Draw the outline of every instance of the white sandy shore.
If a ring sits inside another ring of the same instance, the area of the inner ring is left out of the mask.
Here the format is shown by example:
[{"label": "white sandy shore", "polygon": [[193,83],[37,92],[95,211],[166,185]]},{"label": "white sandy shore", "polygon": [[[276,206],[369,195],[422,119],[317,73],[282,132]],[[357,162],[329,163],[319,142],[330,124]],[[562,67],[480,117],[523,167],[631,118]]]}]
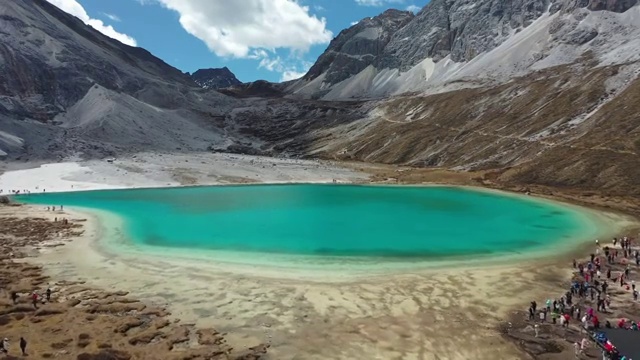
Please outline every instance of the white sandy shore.
[{"label": "white sandy shore", "polygon": [[184,155],[178,154],[167,155],[150,153],[142,153],[134,157],[118,158],[112,163],[102,160],[98,160],[44,164],[38,167],[19,169],[25,164],[6,164],[4,173],[0,177],[0,187],[5,195],[12,190],[28,191],[32,193],[129,188],[160,187],[188,185],[212,185],[247,182],[269,183],[306,182],[349,182],[368,179],[368,175],[344,168],[325,161],[283,159],[229,154],[212,154],[208,153]]},{"label": "white sandy shore", "polygon": [[[67,211],[67,217],[88,219],[83,237],[63,247],[45,248],[37,260],[54,279],[86,280],[89,284],[107,289],[130,291],[141,299],[168,306],[177,319],[202,326],[210,326],[229,333],[228,340],[237,348],[265,341],[271,344],[270,357],[275,359],[516,359],[519,353],[515,347],[498,336],[493,327],[515,307],[559,291],[550,279],[568,277],[569,267],[557,257],[508,263],[433,269],[412,268],[401,272],[371,272],[355,277],[333,272],[319,277],[293,269],[240,265],[222,261],[195,259],[175,253],[163,257],[144,256],[138,251],[110,251],[108,243],[122,236],[119,219],[106,215],[100,223],[94,215]],[[0,177],[0,189],[16,189],[58,191],[199,184],[217,184],[244,181],[281,182],[320,182],[365,180],[366,175],[320,162],[269,159],[232,155],[161,156],[149,154],[126,159],[118,159],[113,165],[105,162],[62,163],[16,172],[7,172]],[[61,212],[47,212],[38,207],[22,206],[22,216],[61,217]],[[611,215],[611,232],[626,224],[624,219]]]}]

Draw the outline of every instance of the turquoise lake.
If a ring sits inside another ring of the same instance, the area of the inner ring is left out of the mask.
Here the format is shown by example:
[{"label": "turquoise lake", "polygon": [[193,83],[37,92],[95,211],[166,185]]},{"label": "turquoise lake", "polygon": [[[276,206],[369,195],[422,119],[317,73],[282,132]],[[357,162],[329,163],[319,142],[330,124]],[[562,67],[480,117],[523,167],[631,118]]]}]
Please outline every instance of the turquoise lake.
[{"label": "turquoise lake", "polygon": [[573,239],[583,239],[596,231],[587,215],[571,207],[529,198],[451,187],[413,187],[297,184],[293,185],[254,185],[115,190],[24,195],[17,197],[18,201],[34,204],[89,208],[114,213],[124,220],[124,231],[133,244],[169,248],[245,251],[307,255],[409,257],[438,257],[518,253]]}]

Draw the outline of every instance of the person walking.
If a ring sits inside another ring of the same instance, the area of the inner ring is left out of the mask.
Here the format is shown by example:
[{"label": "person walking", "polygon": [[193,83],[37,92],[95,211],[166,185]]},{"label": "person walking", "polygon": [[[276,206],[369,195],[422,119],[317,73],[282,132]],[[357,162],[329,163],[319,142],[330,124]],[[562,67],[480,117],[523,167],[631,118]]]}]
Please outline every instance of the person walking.
[{"label": "person walking", "polygon": [[28,355],[26,353],[27,342],[22,336],[20,339],[20,346],[22,353],[23,357],[24,356]]},{"label": "person walking", "polygon": [[38,294],[34,291],[32,295],[32,303],[35,309],[37,309]]}]

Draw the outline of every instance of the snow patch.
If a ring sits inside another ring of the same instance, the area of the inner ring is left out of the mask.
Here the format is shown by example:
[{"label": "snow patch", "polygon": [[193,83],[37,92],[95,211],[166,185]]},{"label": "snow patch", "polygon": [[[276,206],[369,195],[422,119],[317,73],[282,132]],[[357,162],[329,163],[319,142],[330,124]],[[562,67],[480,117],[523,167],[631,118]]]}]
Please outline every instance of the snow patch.
[{"label": "snow patch", "polygon": [[0,131],[0,142],[1,142],[9,146],[20,147],[22,147],[25,141],[21,138],[3,131]]}]

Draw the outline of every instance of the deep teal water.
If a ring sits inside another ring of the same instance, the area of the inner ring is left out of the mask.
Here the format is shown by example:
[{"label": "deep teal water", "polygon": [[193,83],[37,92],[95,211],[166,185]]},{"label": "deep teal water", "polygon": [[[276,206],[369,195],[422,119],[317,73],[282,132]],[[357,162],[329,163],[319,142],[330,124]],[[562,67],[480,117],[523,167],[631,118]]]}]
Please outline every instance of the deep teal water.
[{"label": "deep teal water", "polygon": [[521,252],[585,235],[593,231],[585,215],[570,208],[537,200],[451,187],[408,187],[313,185],[266,185],[116,190],[25,195],[18,197],[18,201],[35,204],[90,208],[112,212],[123,218],[126,232],[134,243],[153,246],[285,253],[292,254],[434,257]]}]

